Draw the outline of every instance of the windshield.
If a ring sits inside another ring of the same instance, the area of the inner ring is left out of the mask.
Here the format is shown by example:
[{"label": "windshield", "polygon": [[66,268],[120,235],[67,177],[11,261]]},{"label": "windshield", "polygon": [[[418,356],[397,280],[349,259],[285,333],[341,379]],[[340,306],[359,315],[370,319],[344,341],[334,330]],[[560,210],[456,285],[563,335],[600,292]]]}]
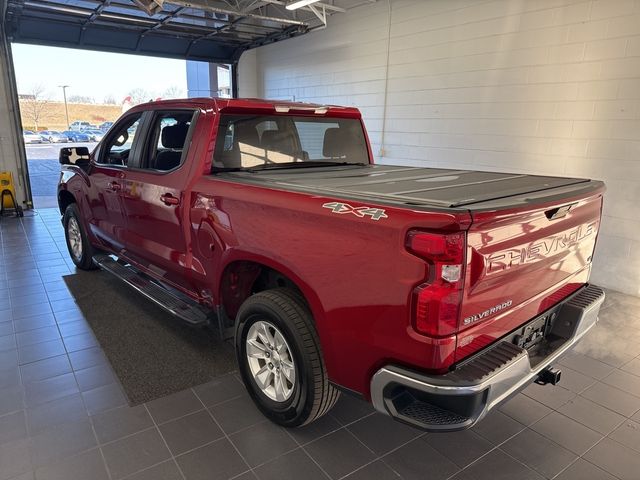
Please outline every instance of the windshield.
[{"label": "windshield", "polygon": [[320,118],[305,116],[257,115],[222,115],[219,126],[213,165],[213,170],[279,168],[290,166],[316,166],[342,164],[369,164],[369,159],[367,144],[360,120],[356,119],[330,118]]}]

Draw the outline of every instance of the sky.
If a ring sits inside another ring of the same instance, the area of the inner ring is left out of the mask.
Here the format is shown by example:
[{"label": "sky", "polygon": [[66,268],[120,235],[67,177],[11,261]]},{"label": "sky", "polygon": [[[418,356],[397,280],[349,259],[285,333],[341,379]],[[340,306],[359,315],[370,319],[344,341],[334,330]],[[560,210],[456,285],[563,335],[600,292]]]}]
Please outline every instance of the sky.
[{"label": "sky", "polygon": [[180,60],[101,52],[86,50],[18,44],[13,43],[12,48],[18,90],[18,94],[28,94],[36,84],[44,84],[49,99],[62,101],[62,89],[57,85],[68,85],[67,97],[76,95],[93,97],[97,103],[102,103],[105,97],[112,95],[119,105],[133,88],[142,88],[156,96],[161,96],[164,91],[175,86],[182,90],[186,97],[186,61]]}]

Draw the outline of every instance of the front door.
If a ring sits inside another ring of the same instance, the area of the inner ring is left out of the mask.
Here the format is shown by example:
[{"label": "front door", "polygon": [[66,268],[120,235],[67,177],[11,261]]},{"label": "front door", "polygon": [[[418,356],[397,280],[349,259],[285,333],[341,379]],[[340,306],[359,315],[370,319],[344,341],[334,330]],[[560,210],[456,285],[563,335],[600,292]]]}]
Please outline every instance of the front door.
[{"label": "front door", "polygon": [[129,169],[124,181],[121,197],[127,224],[125,247],[130,258],[144,266],[168,283],[186,292],[193,292],[195,287],[190,280],[190,269],[186,258],[188,251],[185,229],[189,228],[182,220],[189,208],[189,199],[184,197],[184,189],[188,182],[190,164],[186,163],[192,131],[195,126],[196,115],[194,110],[148,111],[147,127],[135,168]]},{"label": "front door", "polygon": [[135,113],[121,119],[95,153],[89,174],[92,185],[89,201],[91,205],[92,218],[89,225],[92,232],[101,242],[117,253],[123,248],[126,228],[126,222],[123,212],[121,197],[121,193],[129,168],[130,162],[134,162],[137,148],[137,140],[142,113]]}]

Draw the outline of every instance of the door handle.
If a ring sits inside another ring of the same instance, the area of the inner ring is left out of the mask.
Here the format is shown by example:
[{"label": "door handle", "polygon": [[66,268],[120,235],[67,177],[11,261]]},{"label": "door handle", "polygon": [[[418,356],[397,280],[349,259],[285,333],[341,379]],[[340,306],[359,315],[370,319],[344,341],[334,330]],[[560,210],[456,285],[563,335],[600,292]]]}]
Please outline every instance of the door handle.
[{"label": "door handle", "polygon": [[167,205],[178,205],[180,200],[169,193],[165,193],[167,194],[163,194],[160,198],[161,201]]},{"label": "door handle", "polygon": [[114,181],[107,184],[107,188],[114,191],[118,191],[121,189],[121,185],[118,183]]}]

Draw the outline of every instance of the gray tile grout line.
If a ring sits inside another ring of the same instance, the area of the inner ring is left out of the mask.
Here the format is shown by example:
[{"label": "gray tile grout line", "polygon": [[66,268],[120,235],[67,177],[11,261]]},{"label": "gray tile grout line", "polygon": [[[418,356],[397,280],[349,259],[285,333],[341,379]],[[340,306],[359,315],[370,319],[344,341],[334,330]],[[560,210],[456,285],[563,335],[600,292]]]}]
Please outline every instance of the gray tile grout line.
[{"label": "gray tile grout line", "polygon": [[[259,464],[254,467],[248,467],[255,474],[254,470],[260,467],[276,460],[286,455],[299,449],[304,450],[307,455],[309,455],[303,447],[306,446],[339,430],[346,429],[348,425],[351,425],[371,415],[376,412],[372,412],[372,413],[344,425],[340,424],[340,427],[320,436],[315,439],[301,445],[294,437],[293,439],[296,444],[296,447],[286,451],[279,455]],[[210,410],[210,407],[217,406],[222,404],[229,403],[234,400],[242,397],[242,395],[230,399],[204,408],[207,410],[226,437],[235,448],[235,444],[228,437],[248,430],[258,425],[264,424],[270,422],[266,418],[256,423],[240,429],[229,435],[221,427]],[[178,456],[182,456],[206,446],[217,442],[223,439],[223,436],[214,440],[205,443],[182,453]],[[191,412],[185,415],[163,422],[161,425],[172,422],[176,420],[202,411],[203,410],[198,410],[195,412]],[[248,472],[250,470],[246,470],[230,478],[236,478]],[[323,472],[331,478],[322,468],[318,465]],[[194,392],[201,402],[204,406],[204,404],[197,394]],[[288,433],[288,431],[282,427],[284,431]],[[310,458],[317,464],[312,457]],[[240,456],[244,459],[240,453]]]},{"label": "gray tile grout line", "polygon": [[[358,468],[363,468],[368,465],[378,460],[382,460],[383,463],[393,471],[396,471],[384,461],[384,456],[388,455],[391,452],[388,452],[384,455],[379,455],[374,451],[367,445],[346,426],[345,427],[346,431],[362,445],[373,454],[376,458],[370,462]],[[423,432],[412,439],[404,443],[402,446],[422,438],[427,434]],[[372,416],[378,412],[372,412],[358,420],[359,421]],[[340,478],[343,478],[353,473],[359,469],[357,469]],[[349,425],[355,424],[357,422],[351,422]],[[394,451],[401,447],[394,449]]]},{"label": "gray tile grout line", "polygon": [[384,457],[388,456],[407,445],[415,441],[420,440],[425,437],[428,433],[423,432],[415,437],[397,446],[381,455],[377,454],[367,446],[352,432],[345,427],[349,432],[353,436],[370,451],[377,457],[362,465],[356,469],[341,477],[337,480],[341,480],[355,473],[380,460],[390,469],[397,475],[401,477],[399,473],[394,470],[384,459]]},{"label": "gray tile grout line", "polygon": [[[600,439],[600,440],[581,455],[580,455],[572,462],[560,472],[556,476],[552,477],[555,478],[559,475],[566,470],[580,459],[585,461],[604,471],[613,477],[619,480],[619,477],[615,475],[611,472],[602,468],[594,463],[583,457],[586,454],[600,444],[603,440],[608,438],[607,434]],[[625,422],[621,422],[618,426],[624,423]],[[611,440],[615,442],[616,441],[612,439]],[[619,444],[623,446],[625,445]]]},{"label": "gray tile grout line", "polygon": [[[561,447],[569,451],[577,457],[573,461],[554,476],[553,479],[559,475],[580,459],[588,462],[599,468],[601,468],[583,457],[593,448],[594,448],[606,438],[609,438],[608,435],[603,435],[599,432],[595,432],[603,436],[595,444],[582,454],[577,454],[569,450],[543,434],[542,434],[530,428],[550,415],[555,412],[564,416],[563,414],[555,409],[551,409],[551,411],[539,419],[524,427],[523,429],[496,445],[490,450],[476,459],[461,470],[461,471],[466,469],[493,451],[497,449],[514,460],[531,470],[541,475],[543,475],[533,468],[514,457],[500,447],[524,431],[530,429],[534,432],[539,434],[552,443]],[[591,428],[577,421],[567,417],[568,418],[583,426],[592,430]],[[623,424],[625,420],[623,420],[611,431],[613,431]],[[457,472],[446,480],[449,480],[460,472]],[[618,478],[610,472],[606,471],[614,477]],[[534,399],[531,400],[541,403]],[[568,401],[561,405],[564,406]]]},{"label": "gray tile grout line", "polygon": [[[495,450],[499,450],[528,469],[538,473],[536,470],[522,462],[500,448],[503,445],[515,437],[528,429],[533,425],[550,415],[556,410],[550,409],[551,411],[532,423],[526,425],[522,424],[517,420],[503,412],[502,413],[512,419],[521,424],[524,428],[515,433],[501,442],[496,444],[491,442],[494,446],[488,451],[464,467],[454,474],[448,477],[447,480],[450,479],[462,471],[465,470]],[[546,439],[555,443],[550,439],[541,435]],[[486,440],[490,441],[480,434],[479,435]],[[541,403],[534,399],[531,399],[537,403]]]},{"label": "gray tile grout line", "polygon": [[[194,388],[190,388],[192,392],[207,411],[209,415],[220,429],[227,441],[231,444],[234,449],[251,472],[256,476],[254,470],[235,444],[227,433],[222,427],[211,411],[208,410],[205,404]],[[246,472],[241,473],[247,473]]]},{"label": "gray tile grout line", "polygon": [[[331,480],[332,478],[329,474],[313,457],[303,446],[299,446],[298,448],[316,465],[325,476],[327,479]],[[293,438],[290,434],[288,435],[292,438]],[[271,460],[272,461],[276,459]]]},{"label": "gray tile grout line", "polygon": [[[530,429],[554,444],[563,448],[576,456],[577,457],[573,460],[559,472],[551,478],[555,478],[561,474],[579,460],[583,458],[584,455],[602,441],[608,435],[604,435],[577,421],[567,417],[556,409],[552,408],[551,412],[529,425],[524,429]],[[552,414],[557,413],[570,419],[601,436],[601,438],[592,446],[582,454],[578,454],[559,444],[552,439],[541,433],[531,429],[532,426],[537,424]],[[561,408],[574,399],[570,399],[557,408]],[[510,456],[508,453],[501,449],[500,450]],[[528,467],[535,471],[537,471],[529,466]],[[589,460],[583,459],[587,462]]]},{"label": "gray tile grout line", "polygon": [[155,429],[158,433],[171,457],[179,472],[183,480],[186,480],[186,477],[175,456],[169,446],[163,434],[148,408],[146,403],[143,403],[145,410],[151,419],[153,423]]},{"label": "gray tile grout line", "polygon": [[[283,429],[286,433],[302,451],[321,471],[327,478],[331,480],[332,477],[327,472],[313,457],[304,447],[304,445],[299,442],[291,433],[288,429]],[[341,429],[339,428],[327,434],[327,435]],[[324,435],[314,440],[314,441],[318,439],[323,437]],[[325,415],[330,413],[326,412]],[[340,422],[336,422],[339,424],[340,426]],[[342,425],[341,428],[345,428]],[[310,441],[306,444],[311,443]],[[275,459],[270,460],[274,461]]]}]

